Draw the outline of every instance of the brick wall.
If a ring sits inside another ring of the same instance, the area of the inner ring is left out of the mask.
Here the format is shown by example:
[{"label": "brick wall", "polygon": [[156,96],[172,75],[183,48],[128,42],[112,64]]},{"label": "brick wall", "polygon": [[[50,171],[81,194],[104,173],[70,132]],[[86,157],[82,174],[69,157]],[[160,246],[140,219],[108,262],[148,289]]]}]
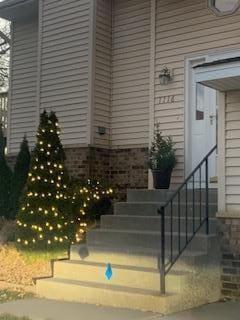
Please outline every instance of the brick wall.
[{"label": "brick wall", "polygon": [[120,199],[125,200],[126,190],[129,188],[148,188],[148,167],[147,163],[148,159],[148,148],[135,148],[133,149],[125,149],[111,150],[110,158],[109,177],[110,182],[118,193]]},{"label": "brick wall", "polygon": [[[81,148],[65,148],[66,158],[66,164],[70,174],[72,177],[83,178],[93,177],[110,184],[120,199],[125,201],[127,188],[148,188],[148,168],[147,164],[148,156],[148,148],[134,148],[110,150],[109,149],[90,147],[83,147]],[[8,159],[9,166],[13,168],[17,156],[10,157]]]},{"label": "brick wall", "polygon": [[222,296],[229,298],[235,298],[240,299],[240,219],[232,218],[234,219],[226,218],[224,219],[219,219],[219,234],[221,243],[222,261],[221,259],[222,269],[222,274],[221,278],[222,282]]},{"label": "brick wall", "polygon": [[109,183],[109,177],[110,157],[110,150],[108,149],[91,147],[90,149],[89,147],[89,160],[90,172],[89,170],[90,177],[94,177],[105,181]]},{"label": "brick wall", "polygon": [[111,185],[118,195],[118,198],[124,200],[126,195],[127,188],[147,188],[148,184],[148,171],[147,162],[148,148],[134,148],[111,150],[107,149],[90,147],[91,148],[74,148],[65,150],[67,158],[66,163],[71,176],[82,178],[87,177],[94,177],[103,180]]},{"label": "brick wall", "polygon": [[65,162],[71,176],[78,178],[84,178],[89,176],[90,169],[89,168],[89,148],[85,147],[87,148],[66,148],[65,150],[66,158],[66,162]]}]

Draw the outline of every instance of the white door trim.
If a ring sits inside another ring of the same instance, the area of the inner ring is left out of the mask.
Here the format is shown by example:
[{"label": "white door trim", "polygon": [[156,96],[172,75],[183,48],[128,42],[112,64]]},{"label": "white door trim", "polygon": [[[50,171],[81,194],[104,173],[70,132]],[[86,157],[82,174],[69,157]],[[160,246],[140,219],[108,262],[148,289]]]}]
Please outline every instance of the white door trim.
[{"label": "white door trim", "polygon": [[225,212],[226,208],[226,176],[225,155],[225,117],[226,97],[226,93],[220,92],[218,92],[218,146],[218,162],[217,166],[219,174],[218,175],[218,210],[224,212]]},{"label": "white door trim", "polygon": [[207,55],[201,55],[203,56],[199,56],[185,59],[185,75],[184,96],[185,105],[184,108],[184,133],[185,137],[184,142],[185,140],[184,157],[184,168],[185,178],[190,174],[192,167],[191,143],[190,135],[191,133],[191,99],[189,93],[191,89],[192,91],[192,78],[193,76],[192,71],[193,73],[192,68],[193,64],[197,64],[205,62],[207,59]]},{"label": "white door trim", "polygon": [[[218,210],[225,213],[226,207],[226,201],[225,197],[226,187],[226,181],[225,173],[226,175],[225,158],[225,118],[226,96],[226,92],[217,92],[218,98],[218,133],[217,131],[218,139],[218,149],[217,166],[219,174],[218,175]],[[185,176],[187,176],[191,167],[191,154],[190,150],[191,146],[190,141],[190,135],[191,115],[189,111],[191,106],[190,99],[189,91],[192,85],[191,80],[192,75],[191,71],[191,67],[194,62],[198,60],[207,61],[209,56],[199,56],[201,57],[190,58],[185,60],[185,123]]]}]

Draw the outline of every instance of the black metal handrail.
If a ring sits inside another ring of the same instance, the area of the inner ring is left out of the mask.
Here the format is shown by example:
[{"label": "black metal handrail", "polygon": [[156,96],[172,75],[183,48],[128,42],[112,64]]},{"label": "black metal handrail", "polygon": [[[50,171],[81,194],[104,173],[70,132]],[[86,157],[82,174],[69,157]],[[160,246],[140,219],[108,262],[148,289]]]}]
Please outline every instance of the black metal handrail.
[{"label": "black metal handrail", "polygon": [[[209,158],[217,148],[217,145],[215,145],[184,181],[177,190],[163,206],[157,210],[161,217],[161,243],[160,266],[160,286],[161,294],[165,294],[166,288],[165,284],[166,276],[181,255],[203,225],[206,224],[206,234],[209,235],[209,163]],[[173,245],[173,203],[176,199],[177,207],[178,229],[177,231],[178,241],[176,250],[178,250],[174,256]],[[185,196],[185,241],[182,245],[181,236],[181,193],[184,189],[186,193]],[[169,207],[170,213],[170,257],[166,263],[166,211]],[[188,206],[189,202],[188,195],[188,184],[191,180],[192,186],[192,226],[192,232],[190,232],[188,224],[189,223]],[[195,206],[196,194],[195,183],[196,185],[195,177],[198,171],[199,173],[198,190],[200,191],[199,196],[199,219],[196,218]],[[205,166],[205,217],[202,216],[202,192],[203,186],[201,177],[204,164]]]}]

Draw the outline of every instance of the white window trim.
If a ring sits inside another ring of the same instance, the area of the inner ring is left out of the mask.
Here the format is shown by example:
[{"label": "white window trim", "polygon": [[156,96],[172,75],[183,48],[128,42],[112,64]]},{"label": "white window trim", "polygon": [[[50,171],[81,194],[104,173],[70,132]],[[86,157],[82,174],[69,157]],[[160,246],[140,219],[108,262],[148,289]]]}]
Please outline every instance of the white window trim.
[{"label": "white window trim", "polygon": [[216,15],[219,16],[224,16],[233,14],[238,10],[240,6],[240,2],[237,4],[235,6],[231,11],[221,12],[214,6],[214,0],[208,0],[208,6],[211,11]]}]

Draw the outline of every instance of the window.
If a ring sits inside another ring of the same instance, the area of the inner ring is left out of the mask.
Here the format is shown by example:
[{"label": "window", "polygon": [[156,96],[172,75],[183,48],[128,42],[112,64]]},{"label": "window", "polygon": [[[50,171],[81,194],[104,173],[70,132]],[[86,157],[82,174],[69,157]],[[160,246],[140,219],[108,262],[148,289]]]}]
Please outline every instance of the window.
[{"label": "window", "polygon": [[203,120],[204,118],[204,101],[205,89],[203,85],[199,83],[197,83],[196,86],[196,120]]},{"label": "window", "polygon": [[240,0],[209,0],[209,6],[212,11],[216,14],[219,15],[224,15],[233,13],[239,8],[240,4]]}]

